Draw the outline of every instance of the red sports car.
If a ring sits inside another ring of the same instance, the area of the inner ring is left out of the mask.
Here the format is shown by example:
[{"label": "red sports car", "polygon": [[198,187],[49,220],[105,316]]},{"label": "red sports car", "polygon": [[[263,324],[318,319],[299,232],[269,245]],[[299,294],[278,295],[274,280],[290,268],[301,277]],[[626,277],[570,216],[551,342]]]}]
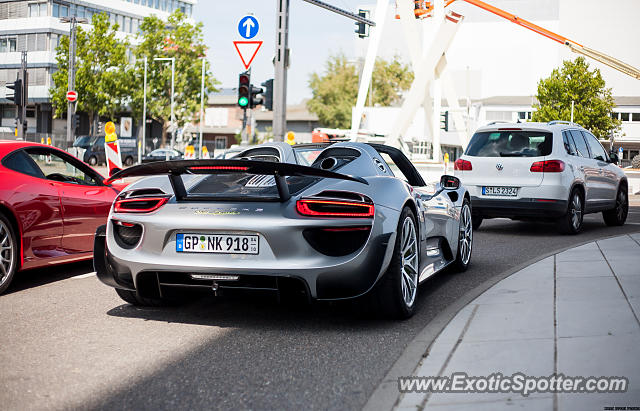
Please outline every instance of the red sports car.
[{"label": "red sports car", "polygon": [[105,224],[111,206],[116,196],[125,185],[104,185],[104,177],[83,162],[62,150],[49,146],[21,141],[0,141],[0,293],[6,290],[17,271],[92,258],[94,234],[98,226]]}]

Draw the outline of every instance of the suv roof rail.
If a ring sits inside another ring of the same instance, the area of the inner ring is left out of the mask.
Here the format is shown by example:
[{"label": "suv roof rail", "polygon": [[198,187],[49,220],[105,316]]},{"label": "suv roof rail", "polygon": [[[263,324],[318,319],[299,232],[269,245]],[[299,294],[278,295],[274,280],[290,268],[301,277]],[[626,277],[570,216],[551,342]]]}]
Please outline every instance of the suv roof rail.
[{"label": "suv roof rail", "polygon": [[492,125],[502,123],[512,123],[512,122],[500,120],[495,120],[497,121],[492,121],[486,125]]},{"label": "suv roof rail", "polygon": [[555,121],[549,121],[548,123],[549,125],[562,124],[570,125],[575,126],[582,127],[578,124],[573,122],[567,121],[557,120],[553,120]]}]

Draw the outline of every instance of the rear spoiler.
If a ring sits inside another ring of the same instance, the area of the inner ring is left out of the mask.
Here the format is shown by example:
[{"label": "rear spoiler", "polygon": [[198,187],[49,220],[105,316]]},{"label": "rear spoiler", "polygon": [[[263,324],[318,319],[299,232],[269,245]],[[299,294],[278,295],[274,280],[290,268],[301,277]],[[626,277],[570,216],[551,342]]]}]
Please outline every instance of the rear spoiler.
[{"label": "rear spoiler", "polygon": [[180,175],[187,174],[207,174],[242,173],[260,175],[273,175],[281,202],[287,201],[291,197],[285,177],[290,176],[304,176],[345,180],[368,184],[366,180],[360,177],[342,174],[316,168],[294,164],[249,160],[201,159],[203,160],[178,160],[153,162],[134,166],[116,172],[104,181],[105,185],[122,178],[158,175],[164,174],[168,175],[176,197],[178,201],[187,199],[187,192]]}]

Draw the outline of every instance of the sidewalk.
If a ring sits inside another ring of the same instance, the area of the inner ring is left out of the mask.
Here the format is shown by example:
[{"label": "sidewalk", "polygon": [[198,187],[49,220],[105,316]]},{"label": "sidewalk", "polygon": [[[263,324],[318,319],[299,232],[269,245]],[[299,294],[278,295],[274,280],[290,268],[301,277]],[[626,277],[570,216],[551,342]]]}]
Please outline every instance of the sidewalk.
[{"label": "sidewalk", "polygon": [[499,372],[506,376],[519,372],[536,377],[562,373],[567,376],[615,376],[629,378],[629,390],[625,393],[533,393],[527,397],[512,393],[409,393],[400,395],[395,409],[474,410],[525,409],[530,410],[602,410],[606,407],[640,407],[640,248],[640,234],[631,234],[590,243],[546,258],[504,279],[485,292],[458,313],[430,346],[427,354],[413,371],[412,376],[448,376],[461,371],[471,376],[487,376]]}]

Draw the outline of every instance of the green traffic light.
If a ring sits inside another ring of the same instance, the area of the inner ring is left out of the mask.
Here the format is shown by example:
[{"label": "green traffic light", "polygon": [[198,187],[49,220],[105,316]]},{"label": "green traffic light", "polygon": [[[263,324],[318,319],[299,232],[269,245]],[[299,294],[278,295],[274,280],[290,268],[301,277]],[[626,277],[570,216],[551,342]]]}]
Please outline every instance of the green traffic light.
[{"label": "green traffic light", "polygon": [[242,107],[246,107],[248,104],[248,99],[245,97],[240,97],[238,101],[238,105]]}]

